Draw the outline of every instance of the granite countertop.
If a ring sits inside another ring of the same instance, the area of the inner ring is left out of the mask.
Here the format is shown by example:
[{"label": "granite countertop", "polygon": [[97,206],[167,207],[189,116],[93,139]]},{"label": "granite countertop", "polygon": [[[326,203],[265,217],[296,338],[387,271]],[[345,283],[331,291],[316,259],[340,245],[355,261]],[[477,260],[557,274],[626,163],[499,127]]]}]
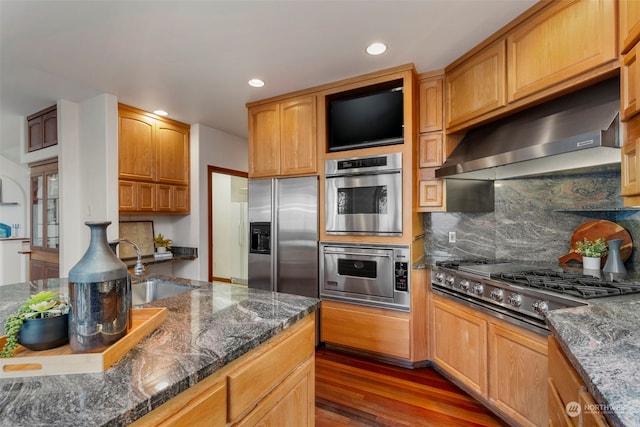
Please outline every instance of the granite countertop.
[{"label": "granite countertop", "polygon": [[[143,256],[141,259],[143,265],[148,265],[157,264],[181,260],[194,260],[198,258],[198,253],[197,248],[183,247],[173,246],[170,251],[172,255],[170,258],[159,257],[157,258],[153,255]],[[137,262],[137,258],[129,258],[121,260],[126,264],[128,268],[133,268]]]},{"label": "granite countertop", "polygon": [[640,426],[640,383],[637,378],[640,367],[640,300],[631,301],[604,303],[547,312],[547,322],[554,336],[572,364],[584,381],[588,389],[613,426]]},{"label": "granite countertop", "polygon": [[[235,285],[202,282],[158,276],[152,276],[197,286],[195,290],[149,304],[170,309],[167,318],[161,326],[124,356],[108,370],[102,373],[0,379],[0,426],[4,427],[57,425],[72,426],[120,426],[129,424],[298,321],[319,307],[319,299],[257,290]],[[0,325],[30,295],[44,289],[68,291],[66,279],[50,279],[0,287]]]}]

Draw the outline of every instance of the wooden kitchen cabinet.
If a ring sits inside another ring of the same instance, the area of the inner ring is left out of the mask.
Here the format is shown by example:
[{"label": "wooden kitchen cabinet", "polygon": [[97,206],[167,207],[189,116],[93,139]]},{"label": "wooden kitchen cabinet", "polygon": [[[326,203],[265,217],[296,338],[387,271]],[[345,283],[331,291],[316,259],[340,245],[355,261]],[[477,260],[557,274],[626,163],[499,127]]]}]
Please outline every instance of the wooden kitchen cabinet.
[{"label": "wooden kitchen cabinet", "polygon": [[419,181],[418,196],[418,210],[429,212],[443,210],[444,206],[444,190],[445,180],[437,178],[433,178],[431,179],[422,179]]},{"label": "wooden kitchen cabinet", "polygon": [[546,387],[548,375],[546,337],[536,334],[438,294],[432,293],[429,307],[431,313],[430,334],[432,353],[432,360],[437,369],[443,371],[456,383],[515,425],[530,426],[546,425],[548,420]]},{"label": "wooden kitchen cabinet", "polygon": [[442,132],[421,134],[419,138],[419,156],[418,163],[420,168],[428,168],[441,166],[444,160],[444,149],[443,136]]},{"label": "wooden kitchen cabinet", "polygon": [[57,122],[57,105],[52,106],[47,108],[27,117],[27,125],[28,129],[27,142],[27,151],[30,152],[52,146],[57,145],[58,141]]},{"label": "wooden kitchen cabinet", "polygon": [[621,194],[624,198],[624,202],[625,206],[629,206],[638,205],[640,201],[640,138],[626,142],[622,149],[621,174]]},{"label": "wooden kitchen cabinet", "polygon": [[142,427],[151,425],[167,427],[172,426],[278,426],[287,425],[305,427],[312,427],[315,422],[315,346],[316,314],[312,313],[253,350],[237,359],[197,384],[191,387],[131,424],[134,427]]},{"label": "wooden kitchen cabinet", "polygon": [[327,300],[323,300],[321,315],[321,340],[325,343],[362,350],[385,356],[408,360],[411,356],[410,323],[410,314],[397,311]]},{"label": "wooden kitchen cabinet", "polygon": [[189,185],[189,165],[190,161],[189,152],[189,127],[185,125],[179,125],[161,121],[156,121],[156,181],[160,183]]},{"label": "wooden kitchen cabinet", "polygon": [[[466,54],[446,67],[445,104],[446,128],[448,134],[467,130],[475,126],[537,104],[617,74],[619,67],[617,2],[609,0],[567,0],[565,1],[540,2],[533,6],[525,13],[506,25]],[[628,11],[633,15],[637,6],[633,5]]]},{"label": "wooden kitchen cabinet", "polygon": [[447,70],[445,90],[446,107],[445,112],[447,129],[456,128],[480,116],[503,108],[506,104],[506,64],[505,60],[506,52],[505,40],[500,40],[485,48],[451,70]]},{"label": "wooden kitchen cabinet", "polygon": [[434,78],[420,78],[419,83],[419,131],[421,134],[425,133],[442,131],[444,126],[443,115],[443,102],[444,80],[442,75],[438,75]]},{"label": "wooden kitchen cabinet", "polygon": [[432,336],[432,361],[453,376],[458,381],[463,384],[478,395],[486,398],[488,393],[487,362],[487,321],[482,317],[475,315],[473,311],[437,295],[433,295],[431,311],[432,318],[431,323],[434,328]]},{"label": "wooden kitchen cabinet", "polygon": [[315,426],[315,362],[313,357],[309,357],[250,413],[235,425],[239,427],[260,426],[285,426],[289,425],[302,426]]},{"label": "wooden kitchen cabinet", "polygon": [[627,52],[640,41],[640,3],[636,0],[619,0],[619,21],[620,49],[623,54]]},{"label": "wooden kitchen cabinet", "polygon": [[520,425],[533,427],[545,425],[548,419],[546,388],[548,375],[547,360],[547,347],[546,338],[506,323],[497,324],[490,321],[488,334],[489,340],[489,400],[498,409],[506,414]]},{"label": "wooden kitchen cabinet", "polygon": [[640,44],[637,44],[626,54],[622,56],[622,61],[620,71],[620,98],[621,105],[620,110],[620,121],[628,121],[640,112],[640,71],[637,56],[640,48]]},{"label": "wooden kitchen cabinet", "polygon": [[302,96],[296,98],[274,103],[254,105],[249,107],[249,178],[313,174],[317,173],[316,96]]},{"label": "wooden kitchen cabinet", "polygon": [[118,147],[119,167],[119,202],[120,212],[126,214],[154,213],[161,214],[188,214],[190,210],[190,168],[189,125],[161,118],[137,108],[119,104],[119,143]]},{"label": "wooden kitchen cabinet", "polygon": [[119,203],[121,212],[152,212],[155,210],[156,202],[156,185],[152,183],[119,180]]},{"label": "wooden kitchen cabinet", "polygon": [[119,139],[118,148],[119,170],[119,178],[124,179],[154,181],[156,176],[155,171],[155,120],[140,112],[128,109],[121,105],[119,108]]},{"label": "wooden kitchen cabinet", "polygon": [[58,172],[58,159],[35,163],[31,165],[31,195],[30,208],[31,214],[31,233],[30,280],[34,280],[59,277],[60,215],[60,176]]},{"label": "wooden kitchen cabinet", "polygon": [[435,169],[442,165],[445,160],[446,153],[444,127],[444,72],[435,72],[419,75],[419,114],[420,132],[417,153],[418,158],[417,165],[418,169],[416,175],[418,180],[417,186],[416,211],[421,212],[439,211],[443,209],[444,192],[444,180],[435,178]]},{"label": "wooden kitchen cabinet", "polygon": [[[564,354],[555,338],[548,336],[548,373],[549,377],[547,383],[549,398],[548,410],[549,416],[549,425],[595,426],[606,427],[608,423],[604,417],[597,409],[594,399],[587,390],[585,384]],[[571,402],[580,406],[567,414],[567,406]]]},{"label": "wooden kitchen cabinet", "polygon": [[507,37],[507,67],[508,101],[513,102],[538,93],[574,78],[582,79],[589,78],[589,73],[598,74],[598,68],[605,67],[605,71],[618,67],[612,66],[618,59],[617,9],[616,2],[609,0],[574,0],[554,3],[543,11],[515,28]]}]

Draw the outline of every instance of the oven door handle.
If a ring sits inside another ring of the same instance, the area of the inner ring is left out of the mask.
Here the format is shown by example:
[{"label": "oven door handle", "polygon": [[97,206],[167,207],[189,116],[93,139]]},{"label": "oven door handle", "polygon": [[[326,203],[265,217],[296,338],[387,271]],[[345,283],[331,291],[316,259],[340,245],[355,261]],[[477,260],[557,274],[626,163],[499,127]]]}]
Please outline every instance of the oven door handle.
[{"label": "oven door handle", "polygon": [[396,170],[376,171],[349,172],[347,172],[338,174],[334,174],[326,175],[325,178],[328,179],[343,178],[356,177],[369,176],[384,175],[401,174],[403,170]]},{"label": "oven door handle", "polygon": [[362,252],[354,252],[338,251],[334,251],[330,250],[327,248],[325,248],[324,253],[328,253],[332,254],[341,255],[360,256],[377,257],[391,258],[391,256],[392,255],[383,253],[383,254],[366,253]]}]

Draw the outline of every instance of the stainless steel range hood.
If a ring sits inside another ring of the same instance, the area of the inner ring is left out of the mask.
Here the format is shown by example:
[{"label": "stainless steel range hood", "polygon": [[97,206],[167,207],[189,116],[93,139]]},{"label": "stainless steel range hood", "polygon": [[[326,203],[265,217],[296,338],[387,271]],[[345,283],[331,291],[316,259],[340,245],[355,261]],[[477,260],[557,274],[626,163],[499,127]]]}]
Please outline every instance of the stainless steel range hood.
[{"label": "stainless steel range hood", "polygon": [[619,78],[614,78],[521,112],[514,115],[469,131],[444,164],[436,172],[436,177],[472,179],[501,179],[551,173],[561,171],[619,163],[621,159],[619,137]]}]

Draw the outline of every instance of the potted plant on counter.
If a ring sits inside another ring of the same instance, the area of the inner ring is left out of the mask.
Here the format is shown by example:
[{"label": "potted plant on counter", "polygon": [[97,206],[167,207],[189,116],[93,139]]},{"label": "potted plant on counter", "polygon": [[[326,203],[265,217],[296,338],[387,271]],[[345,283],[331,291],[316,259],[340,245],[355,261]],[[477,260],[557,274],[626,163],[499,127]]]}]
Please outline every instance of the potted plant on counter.
[{"label": "potted plant on counter", "polygon": [[594,241],[584,238],[583,241],[576,242],[576,253],[583,255],[583,268],[591,270],[599,270],[601,266],[601,257],[607,254],[607,245],[604,238],[598,238]]},{"label": "potted plant on counter", "polygon": [[168,239],[163,236],[161,232],[153,239],[155,247],[158,253],[162,253],[168,251],[166,250],[170,249],[173,242],[171,239]]},{"label": "potted plant on counter", "polygon": [[50,291],[42,291],[32,296],[19,308],[17,312],[9,316],[4,325],[6,340],[4,346],[0,352],[0,357],[12,357],[15,349],[20,344],[31,350],[39,351],[60,346],[68,342],[68,315],[69,307],[67,301],[56,292]]}]

